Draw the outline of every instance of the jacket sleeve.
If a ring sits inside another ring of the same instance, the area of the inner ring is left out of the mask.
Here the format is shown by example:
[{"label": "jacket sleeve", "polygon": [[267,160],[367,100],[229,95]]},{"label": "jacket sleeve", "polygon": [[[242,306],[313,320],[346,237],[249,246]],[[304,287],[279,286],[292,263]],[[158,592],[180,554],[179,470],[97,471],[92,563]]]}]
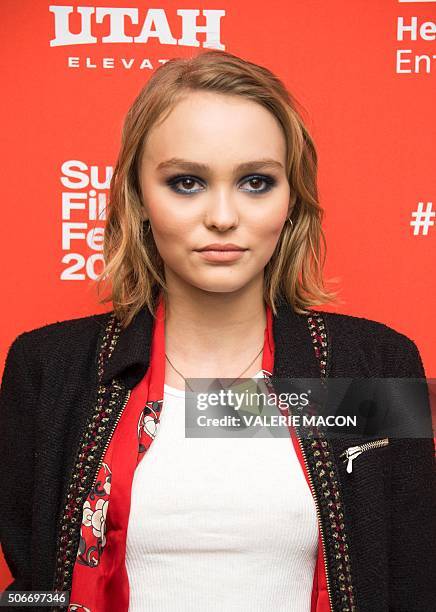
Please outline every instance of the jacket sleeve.
[{"label": "jacket sleeve", "polygon": [[[389,561],[389,611],[394,612],[427,612],[435,607],[435,598],[434,581],[436,573],[436,510],[435,447],[433,437],[424,438],[395,438],[390,445],[392,462],[391,513]],[[390,366],[386,372],[386,377],[425,378],[425,373],[421,357],[416,344],[405,336],[399,335],[395,353],[390,346],[389,354],[394,356],[395,367]],[[428,402],[428,413],[430,418],[430,406]]]},{"label": "jacket sleeve", "polygon": [[31,590],[31,546],[34,460],[33,447],[33,423],[32,412],[37,405],[37,392],[36,373],[29,368],[26,358],[26,331],[15,339],[9,349],[6,359],[0,391],[0,540],[2,551],[14,579],[5,590]]}]

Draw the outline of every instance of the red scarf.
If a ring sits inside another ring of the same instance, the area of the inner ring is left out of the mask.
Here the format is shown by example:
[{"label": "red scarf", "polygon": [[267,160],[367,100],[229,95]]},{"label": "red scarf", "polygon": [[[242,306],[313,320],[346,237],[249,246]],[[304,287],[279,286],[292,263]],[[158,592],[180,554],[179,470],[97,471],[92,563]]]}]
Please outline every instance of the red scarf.
[{"label": "red scarf", "polygon": [[[102,612],[113,609],[119,612],[127,612],[129,604],[129,584],[125,563],[127,531],[130,509],[132,483],[135,469],[147,451],[157,434],[163,402],[165,371],[165,312],[164,301],[161,294],[153,327],[150,364],[144,377],[133,389],[104,456],[95,484],[84,504],[79,546],[74,566],[69,611]],[[330,612],[325,578],[322,548],[319,533],[318,559],[315,570],[311,603],[311,612]],[[272,375],[274,362],[273,316],[271,308],[267,306],[267,324],[265,328],[262,367],[265,376]],[[290,428],[293,443],[307,482],[310,487],[300,446],[292,428]]]}]

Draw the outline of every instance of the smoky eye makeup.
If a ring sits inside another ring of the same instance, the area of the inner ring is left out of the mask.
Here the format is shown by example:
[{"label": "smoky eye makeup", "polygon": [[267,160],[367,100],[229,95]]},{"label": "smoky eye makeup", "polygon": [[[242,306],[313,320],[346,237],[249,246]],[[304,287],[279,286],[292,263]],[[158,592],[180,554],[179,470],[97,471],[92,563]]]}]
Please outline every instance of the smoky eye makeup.
[{"label": "smoky eye makeup", "polygon": [[[168,177],[165,181],[168,187],[176,193],[188,195],[197,193],[203,190],[206,185],[204,181],[198,177],[193,175],[179,174]],[[241,190],[251,194],[264,194],[271,190],[277,183],[276,178],[270,175],[256,173],[245,176],[238,182],[239,186],[244,185],[249,185]],[[201,186],[198,188],[192,189],[196,184]]]}]

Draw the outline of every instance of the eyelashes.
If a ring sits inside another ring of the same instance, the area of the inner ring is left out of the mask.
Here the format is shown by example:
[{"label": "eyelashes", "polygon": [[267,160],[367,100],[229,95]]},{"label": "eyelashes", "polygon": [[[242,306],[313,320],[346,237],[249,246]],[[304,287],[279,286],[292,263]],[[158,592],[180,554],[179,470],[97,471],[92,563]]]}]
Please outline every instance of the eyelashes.
[{"label": "eyelashes", "polygon": [[[171,177],[166,180],[167,185],[176,193],[181,194],[193,194],[201,192],[203,189],[192,189],[193,185],[198,184],[203,184],[203,182],[197,177],[190,175],[177,175]],[[275,178],[269,175],[254,174],[244,177],[241,184],[249,183],[253,187],[252,182],[263,183],[264,187],[260,189],[256,187],[250,189],[243,189],[246,193],[259,194],[263,194],[271,190],[275,186],[277,182]],[[185,183],[185,187],[180,189],[179,185]]]}]

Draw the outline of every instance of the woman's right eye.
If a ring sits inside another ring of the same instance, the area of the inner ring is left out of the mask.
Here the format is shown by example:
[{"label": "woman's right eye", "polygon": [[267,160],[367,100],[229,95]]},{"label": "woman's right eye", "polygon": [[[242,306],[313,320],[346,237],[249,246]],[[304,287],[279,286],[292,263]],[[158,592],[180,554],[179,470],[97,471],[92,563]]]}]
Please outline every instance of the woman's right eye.
[{"label": "woman's right eye", "polygon": [[166,182],[174,192],[178,193],[185,194],[195,193],[199,191],[198,189],[194,190],[192,188],[196,183],[200,184],[198,180],[194,177],[190,176],[176,176],[178,177],[173,177]]}]

